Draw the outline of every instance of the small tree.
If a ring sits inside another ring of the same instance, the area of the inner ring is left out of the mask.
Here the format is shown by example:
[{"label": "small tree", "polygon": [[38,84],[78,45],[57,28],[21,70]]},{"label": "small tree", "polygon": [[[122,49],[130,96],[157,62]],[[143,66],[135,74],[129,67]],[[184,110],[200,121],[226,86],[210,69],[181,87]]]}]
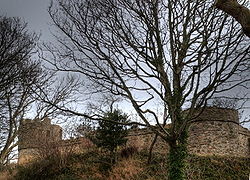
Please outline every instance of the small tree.
[{"label": "small tree", "polygon": [[111,155],[111,161],[112,163],[112,159],[116,159],[116,155],[118,146],[120,146],[126,143],[127,139],[126,138],[128,132],[126,126],[122,125],[128,121],[128,116],[120,111],[119,110],[115,110],[113,111],[108,112],[104,115],[104,119],[103,121],[99,121],[99,127],[97,128],[95,138],[93,138],[93,142],[99,147],[103,148],[109,151]]}]

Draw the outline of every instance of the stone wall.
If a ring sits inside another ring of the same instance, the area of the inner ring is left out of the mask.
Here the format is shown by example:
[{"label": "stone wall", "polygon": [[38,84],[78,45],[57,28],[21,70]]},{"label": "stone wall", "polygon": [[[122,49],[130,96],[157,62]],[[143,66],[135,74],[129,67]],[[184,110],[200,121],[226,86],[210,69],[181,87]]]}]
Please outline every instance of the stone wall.
[{"label": "stone wall", "polygon": [[23,122],[20,126],[19,134],[18,139],[18,163],[21,164],[28,163],[26,162],[31,161],[34,159],[38,156],[38,148],[47,146],[49,142],[57,143],[57,142],[61,141],[62,137],[62,129],[60,126],[51,124],[51,120],[48,118],[46,118],[42,120],[30,120],[28,119],[23,121]]},{"label": "stone wall", "polygon": [[[151,131],[146,128],[144,129],[133,129],[133,130],[129,132],[128,139],[126,146],[131,146],[135,147],[140,151],[149,151],[151,145],[155,137],[155,134]],[[169,149],[168,144],[167,144],[159,137],[157,137],[153,150],[153,152],[163,153],[167,153]]]},{"label": "stone wall", "polygon": [[239,139],[237,130],[238,130],[237,126],[239,126],[237,124],[233,124],[228,122],[220,122],[210,121],[212,122],[206,121],[208,122],[200,122],[196,123],[190,127],[189,132],[188,147],[189,151],[195,154],[202,155],[224,155],[237,156],[238,154]]},{"label": "stone wall", "polygon": [[246,156],[250,157],[250,131],[248,129],[241,127],[239,129],[239,144],[238,151],[240,155],[244,156],[248,157]]},{"label": "stone wall", "polygon": [[62,153],[81,153],[87,150],[88,150],[94,146],[92,142],[89,139],[82,137],[78,138],[73,138],[66,140],[62,140],[59,145],[60,149]]},{"label": "stone wall", "polygon": [[[238,113],[236,110],[211,107],[204,110],[194,121],[189,128],[188,149],[191,154],[195,154],[203,156],[210,155],[228,156],[245,157],[250,157],[250,131],[247,129],[239,125]],[[148,130],[144,129],[145,130],[137,130],[130,133],[129,139],[127,145],[133,145],[140,148],[138,150],[148,150],[153,140],[154,134]],[[156,152],[164,153],[168,152],[169,147],[159,136],[155,145],[154,150]]]},{"label": "stone wall", "polygon": [[20,127],[20,133],[18,138],[19,142],[18,149],[18,164],[26,164],[33,161],[38,158],[44,158],[50,155],[64,156],[68,154],[75,153],[80,153],[89,148],[93,146],[92,142],[88,139],[84,138],[78,138],[74,139],[62,140],[62,128],[57,125],[51,124],[51,121],[48,117],[43,120],[25,120]]},{"label": "stone wall", "polygon": [[48,118],[43,119],[45,120],[24,120],[20,127],[20,129],[18,139],[18,146],[19,150],[23,149],[40,147],[41,145],[42,144],[48,141],[57,142],[55,141],[60,141],[62,138],[62,128],[58,125],[51,124],[51,120]]},{"label": "stone wall", "polygon": [[[250,131],[247,129],[239,125],[238,113],[236,110],[211,107],[204,110],[197,118],[195,118],[189,129],[188,149],[191,154],[195,154],[203,156],[210,155],[245,157],[250,157]],[[94,145],[86,138],[82,138],[67,140],[62,140],[62,130],[60,126],[51,124],[50,120],[48,118],[42,121],[34,121],[28,120],[23,123],[20,128],[19,143],[18,150],[19,148],[19,163],[21,164],[26,163],[36,158],[43,148],[47,154],[47,150],[52,149],[62,153],[74,152],[79,153],[89,148]],[[150,146],[155,136],[149,129],[145,128],[146,129],[135,129],[131,130],[128,136],[127,146],[133,146],[137,147],[139,151],[149,151]],[[158,137],[154,147],[153,151],[166,154],[169,150],[168,144],[159,137]]]},{"label": "stone wall", "polygon": [[189,134],[188,147],[189,151],[195,154],[202,155],[228,155],[237,156],[238,138],[238,116],[237,111],[232,110],[228,110],[217,108],[206,108],[202,113],[191,125],[189,129]]}]

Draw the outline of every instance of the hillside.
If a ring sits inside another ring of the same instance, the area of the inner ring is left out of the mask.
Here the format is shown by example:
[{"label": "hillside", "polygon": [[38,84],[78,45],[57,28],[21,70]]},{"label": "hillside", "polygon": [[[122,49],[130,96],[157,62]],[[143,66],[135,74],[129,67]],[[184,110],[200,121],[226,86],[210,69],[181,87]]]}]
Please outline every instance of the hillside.
[{"label": "hillside", "polygon": [[[33,180],[89,180],[159,180],[166,179],[167,171],[166,163],[167,157],[159,154],[153,154],[152,162],[148,165],[147,160],[148,154],[145,152],[136,152],[131,156],[127,158],[122,158],[120,153],[116,164],[112,166],[110,164],[109,158],[107,154],[96,149],[92,149],[87,152],[78,155],[72,154],[68,154],[68,156],[56,156],[48,158],[45,160],[38,161],[28,166],[20,166],[9,172],[1,173],[0,179]],[[235,158],[212,156],[207,157],[189,156],[187,163],[186,172],[188,180],[247,180],[250,173],[250,158]]]}]

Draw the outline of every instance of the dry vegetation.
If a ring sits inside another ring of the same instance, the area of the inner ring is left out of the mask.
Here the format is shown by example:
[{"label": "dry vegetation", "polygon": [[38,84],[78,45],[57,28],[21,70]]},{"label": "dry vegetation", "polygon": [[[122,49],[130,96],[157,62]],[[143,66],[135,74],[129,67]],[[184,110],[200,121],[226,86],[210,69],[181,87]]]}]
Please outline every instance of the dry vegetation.
[{"label": "dry vegetation", "polygon": [[[166,156],[154,153],[151,164],[147,164],[148,153],[144,151],[137,152],[126,158],[122,158],[120,153],[117,164],[111,165],[109,161],[108,153],[95,149],[90,149],[89,151],[81,154],[74,154],[58,157],[60,154],[48,157],[44,160],[37,161],[32,164],[14,169],[13,168],[3,168],[0,176],[0,180],[14,179],[19,180],[76,180],[145,180],[159,180],[166,179],[167,171],[166,160]],[[244,158],[215,157],[205,157],[189,156],[187,163],[186,172],[188,180],[219,180],[248,180],[248,176],[250,172],[250,159]],[[63,158],[66,158],[62,161],[65,163],[61,163]]]}]

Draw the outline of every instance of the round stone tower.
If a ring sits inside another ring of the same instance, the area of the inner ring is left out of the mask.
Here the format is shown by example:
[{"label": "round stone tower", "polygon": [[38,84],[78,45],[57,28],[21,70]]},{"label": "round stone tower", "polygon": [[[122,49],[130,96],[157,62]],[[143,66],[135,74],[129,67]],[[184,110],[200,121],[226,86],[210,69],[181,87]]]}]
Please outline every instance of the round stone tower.
[{"label": "round stone tower", "polygon": [[200,114],[194,121],[191,125],[189,129],[189,138],[188,142],[189,142],[188,148],[191,153],[199,155],[222,155],[237,156],[239,155],[238,151],[239,143],[239,124],[238,111],[233,109],[229,109],[214,107],[207,107],[201,112],[197,112],[196,115]]}]

